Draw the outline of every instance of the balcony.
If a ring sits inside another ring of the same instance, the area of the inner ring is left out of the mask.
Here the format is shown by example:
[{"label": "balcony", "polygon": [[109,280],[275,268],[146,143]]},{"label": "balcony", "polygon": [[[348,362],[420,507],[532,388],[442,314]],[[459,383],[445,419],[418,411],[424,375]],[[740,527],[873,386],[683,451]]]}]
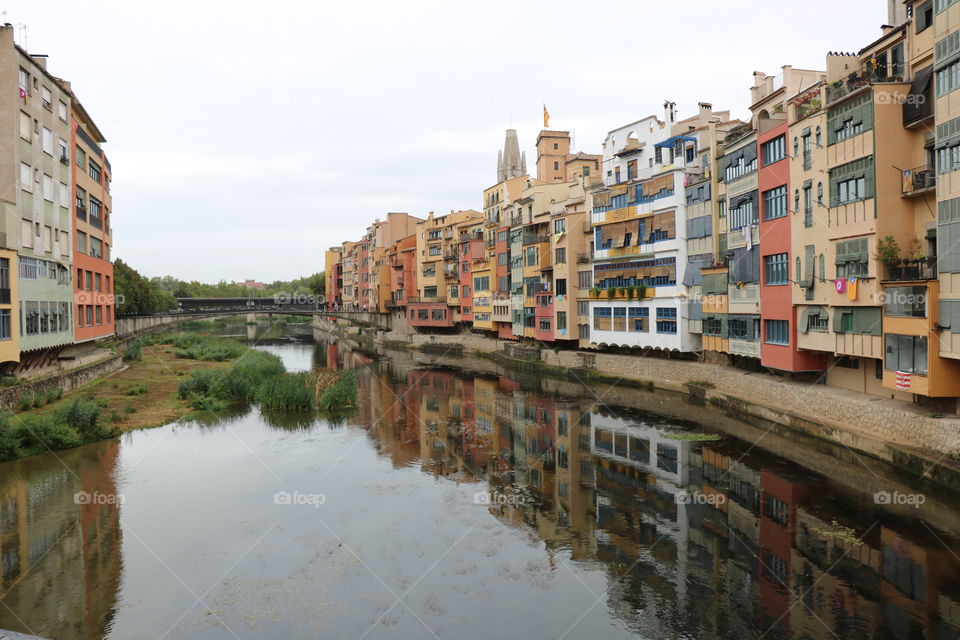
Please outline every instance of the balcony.
[{"label": "balcony", "polygon": [[937,260],[934,256],[933,258],[923,258],[904,260],[895,260],[896,264],[891,263],[885,264],[886,281],[921,281],[936,280],[938,277]]},{"label": "balcony", "polygon": [[936,174],[935,170],[924,165],[923,166],[908,170],[903,170],[902,174],[901,193],[902,197],[914,197],[934,192],[936,187]]},{"label": "balcony", "polygon": [[879,66],[872,68],[868,65],[858,71],[852,73],[844,80],[838,80],[827,86],[827,103],[831,104],[841,99],[865,86],[875,83],[892,82],[905,82],[905,70],[902,64],[889,65]]},{"label": "balcony", "polygon": [[591,259],[590,254],[586,253],[578,253],[576,258],[577,264],[586,264],[590,263]]},{"label": "balcony", "polygon": [[550,242],[550,236],[546,234],[529,234],[523,236],[522,243],[524,245],[530,245],[539,243]]}]

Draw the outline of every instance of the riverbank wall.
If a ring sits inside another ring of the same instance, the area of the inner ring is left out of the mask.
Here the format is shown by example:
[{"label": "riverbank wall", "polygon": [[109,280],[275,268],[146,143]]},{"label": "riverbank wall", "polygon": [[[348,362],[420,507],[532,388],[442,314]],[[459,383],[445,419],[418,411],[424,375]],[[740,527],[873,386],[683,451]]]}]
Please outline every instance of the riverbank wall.
[{"label": "riverbank wall", "polygon": [[31,381],[25,381],[13,386],[0,389],[0,408],[11,410],[20,408],[23,397],[34,397],[47,394],[59,388],[64,393],[72,391],[120,369],[123,365],[122,356],[118,354],[111,354],[97,361],[59,373]]},{"label": "riverbank wall", "polygon": [[[705,407],[712,406],[735,418],[757,419],[847,447],[928,477],[949,469],[949,476],[960,470],[960,419],[934,417],[920,407],[828,386],[793,381],[767,373],[745,371],[716,364],[585,351],[538,348],[469,333],[439,335],[409,333],[401,330],[383,331],[359,327],[343,320],[314,316],[314,333],[327,333],[355,342],[359,347],[409,349],[455,361],[462,355],[497,360],[519,374],[548,375],[571,379],[582,384],[601,384],[628,389],[642,387],[672,391],[692,396]],[[602,395],[597,402],[608,400]]]}]

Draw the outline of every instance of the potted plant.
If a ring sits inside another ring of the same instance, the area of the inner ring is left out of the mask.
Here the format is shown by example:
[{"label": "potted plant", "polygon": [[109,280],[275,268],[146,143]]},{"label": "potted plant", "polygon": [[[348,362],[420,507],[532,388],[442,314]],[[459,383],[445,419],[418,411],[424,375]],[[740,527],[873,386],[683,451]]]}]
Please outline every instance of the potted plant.
[{"label": "potted plant", "polygon": [[900,248],[898,243],[894,237],[889,235],[883,238],[877,240],[876,251],[875,257],[883,264],[887,266],[890,280],[898,280],[901,276],[901,269]]},{"label": "potted plant", "polygon": [[629,286],[627,290],[627,296],[629,300],[632,300],[636,298],[637,292],[638,292],[637,287],[633,286]]},{"label": "potted plant", "polygon": [[645,298],[647,294],[647,289],[646,285],[641,284],[638,288],[639,299],[641,299],[641,300]]},{"label": "potted plant", "polygon": [[614,287],[611,287],[607,289],[607,295],[610,300],[614,299],[618,290]]},{"label": "potted plant", "polygon": [[598,298],[600,294],[601,290],[599,287],[594,287],[589,290],[589,292],[590,296],[594,298]]}]

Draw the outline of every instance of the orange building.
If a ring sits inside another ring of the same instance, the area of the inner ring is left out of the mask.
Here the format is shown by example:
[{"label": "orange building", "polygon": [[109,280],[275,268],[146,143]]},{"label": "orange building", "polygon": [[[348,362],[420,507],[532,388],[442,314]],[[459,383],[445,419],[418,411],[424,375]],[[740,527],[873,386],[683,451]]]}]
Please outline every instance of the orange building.
[{"label": "orange building", "polygon": [[108,159],[99,145],[106,140],[74,94],[72,102],[71,132],[75,156],[72,171],[75,194],[73,209],[73,235],[75,239],[74,279],[75,341],[78,343],[114,335],[114,282],[110,251],[112,243],[110,224],[112,201],[110,193],[111,169]]}]

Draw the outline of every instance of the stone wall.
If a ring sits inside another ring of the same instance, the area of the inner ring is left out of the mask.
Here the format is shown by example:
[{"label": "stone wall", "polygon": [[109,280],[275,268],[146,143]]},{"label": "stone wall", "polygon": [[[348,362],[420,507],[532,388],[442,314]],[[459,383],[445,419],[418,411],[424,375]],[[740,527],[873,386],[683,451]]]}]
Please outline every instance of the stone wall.
[{"label": "stone wall", "polygon": [[0,407],[7,409],[18,409],[22,398],[26,395],[44,394],[59,388],[66,393],[90,383],[104,375],[117,371],[123,366],[121,355],[113,355],[97,362],[52,376],[38,380],[0,389]]}]

